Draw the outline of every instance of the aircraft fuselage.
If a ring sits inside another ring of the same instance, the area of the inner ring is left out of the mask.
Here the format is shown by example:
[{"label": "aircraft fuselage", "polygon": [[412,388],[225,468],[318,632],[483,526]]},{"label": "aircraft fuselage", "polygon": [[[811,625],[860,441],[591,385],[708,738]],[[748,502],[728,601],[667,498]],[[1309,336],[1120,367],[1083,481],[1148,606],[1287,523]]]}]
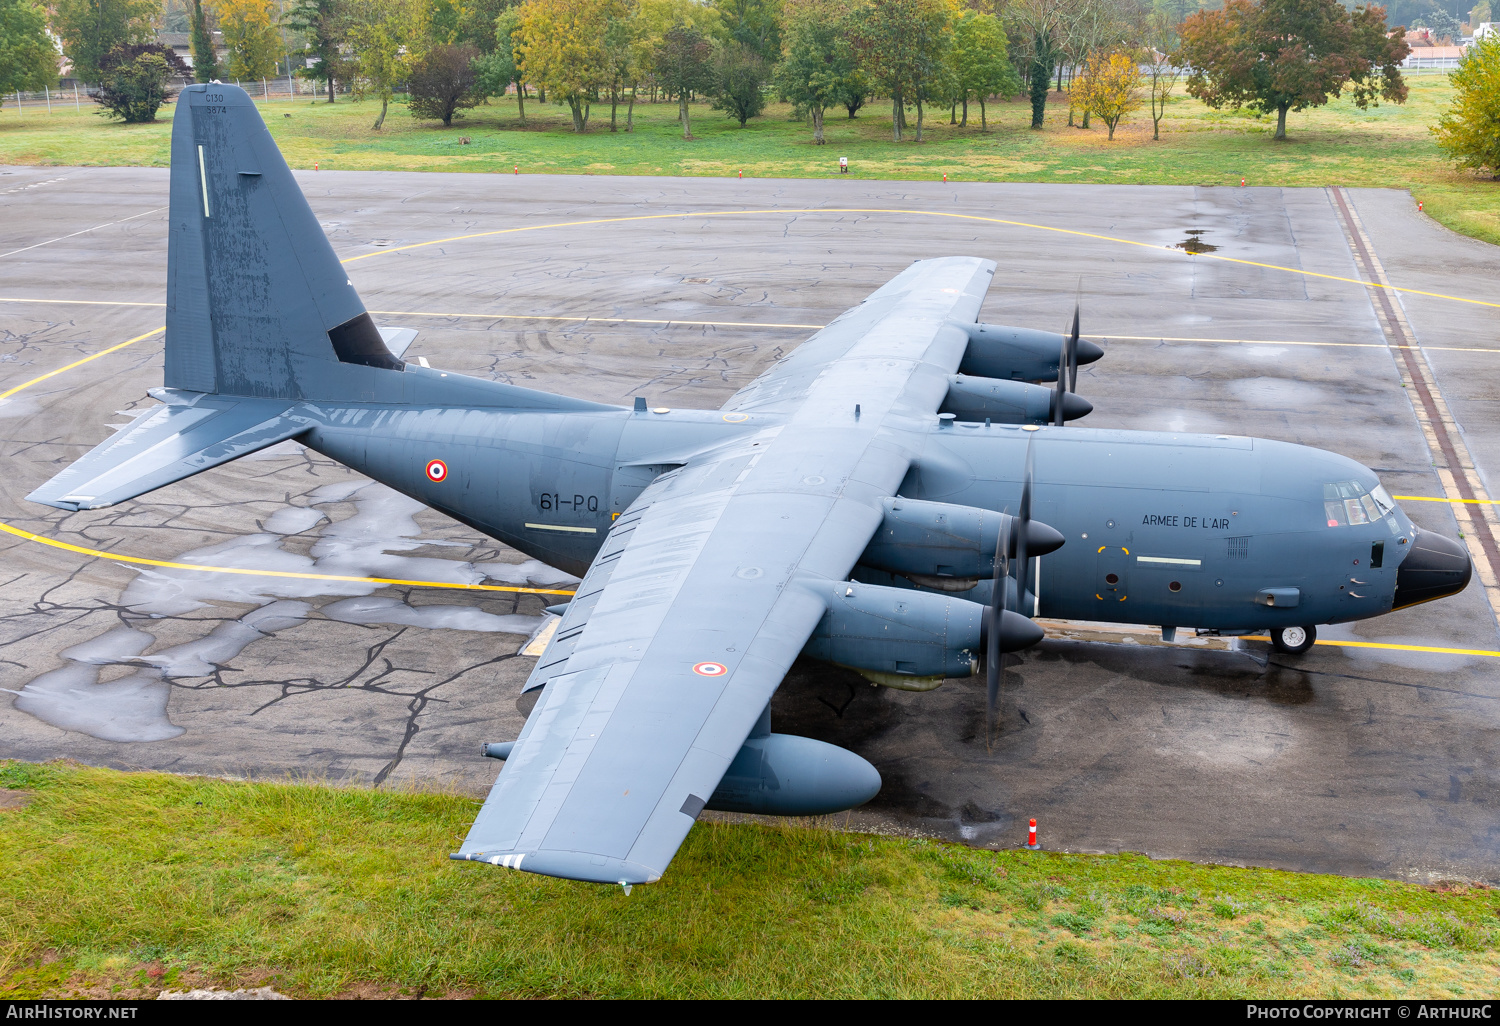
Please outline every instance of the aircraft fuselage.
[{"label": "aircraft fuselage", "polygon": [[[1300,445],[1234,436],[934,422],[900,492],[901,496],[1014,513],[1018,505],[1028,441],[1035,446],[1034,517],[1064,534],[1065,546],[1037,561],[1023,611],[1049,617],[1241,632],[1363,619],[1399,608],[1397,580],[1417,533],[1384,492],[1374,472],[1346,457]],[[490,410],[397,409],[355,406],[322,407],[322,424],[303,437],[310,446],[537,559],[582,576],[613,522],[652,480],[716,437],[773,427],[774,420],[712,411],[620,411],[517,414]],[[856,568],[855,579],[914,588],[906,578]],[[988,580],[968,590],[944,589],[981,602],[990,600]],[[441,481],[427,473],[434,460],[443,461]]]}]

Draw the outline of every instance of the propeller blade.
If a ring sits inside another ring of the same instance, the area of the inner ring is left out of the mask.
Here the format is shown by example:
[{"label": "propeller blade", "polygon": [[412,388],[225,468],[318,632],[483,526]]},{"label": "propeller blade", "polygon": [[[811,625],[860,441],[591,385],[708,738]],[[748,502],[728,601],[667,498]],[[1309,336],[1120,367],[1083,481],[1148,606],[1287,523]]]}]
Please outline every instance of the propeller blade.
[{"label": "propeller blade", "polygon": [[1064,401],[1067,390],[1067,365],[1069,349],[1068,341],[1065,335],[1061,345],[1059,356],[1058,374],[1052,402],[1052,422],[1054,426],[1063,426],[1065,422],[1064,417]]},{"label": "propeller blade", "polygon": [[[1016,541],[1016,561],[1017,603],[1024,603],[1029,569],[1028,541],[1029,541],[1034,473],[1034,437],[1028,439],[1025,472],[1017,523],[1018,535]],[[1018,611],[1030,617],[1030,612],[1023,609]]]},{"label": "propeller blade", "polygon": [[1081,301],[1075,303],[1075,311],[1071,334],[1067,344],[1067,363],[1069,379],[1068,390],[1076,393],[1076,381],[1078,365],[1078,349],[1080,322]]},{"label": "propeller blade", "polygon": [[994,563],[993,584],[986,652],[987,703],[986,736],[987,749],[992,736],[999,691],[1001,668],[1001,640],[1003,613],[1008,605],[1008,591],[1006,584],[1008,578],[1007,555],[1010,545],[1010,517],[1003,514]]}]

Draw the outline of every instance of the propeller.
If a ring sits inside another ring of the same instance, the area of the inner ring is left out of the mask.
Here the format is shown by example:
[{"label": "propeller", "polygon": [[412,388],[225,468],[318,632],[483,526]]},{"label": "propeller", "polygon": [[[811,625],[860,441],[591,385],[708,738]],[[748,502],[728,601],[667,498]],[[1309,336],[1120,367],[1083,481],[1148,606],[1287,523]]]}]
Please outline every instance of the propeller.
[{"label": "propeller", "polygon": [[993,734],[1003,669],[1002,635],[1005,631],[1007,620],[1018,621],[1011,626],[1012,633],[1035,636],[1018,638],[1022,642],[1018,647],[1025,647],[1040,639],[1041,629],[1030,622],[1028,613],[1011,609],[1012,592],[1009,586],[1008,558],[1013,544],[1016,563],[1015,602],[1024,602],[1028,581],[1029,555],[1029,536],[1032,530],[1031,513],[1034,472],[1033,436],[1028,438],[1024,479],[1018,514],[1015,518],[1003,516],[995,557],[990,628],[988,632],[986,657],[987,709],[986,734],[987,746]]},{"label": "propeller", "polygon": [[1068,387],[1069,392],[1076,392],[1076,382],[1078,367],[1078,348],[1080,324],[1081,298],[1075,302],[1075,312],[1073,320],[1072,329],[1067,349],[1067,361],[1069,378]]},{"label": "propeller", "polygon": [[993,582],[986,655],[987,695],[986,741],[988,746],[993,733],[1002,667],[1001,636],[1001,624],[1009,605],[1007,554],[1010,546],[1010,532],[1011,518],[1003,513],[994,561]]},{"label": "propeller", "polygon": [[[1057,381],[1053,405],[1053,425],[1063,426],[1067,418],[1067,395],[1076,391],[1081,301],[1075,303],[1075,311],[1070,335],[1064,336],[1060,349]],[[1079,405],[1075,399],[1074,406]]]},{"label": "propeller", "polygon": [[[1031,523],[1032,492],[1034,475],[1034,453],[1033,449],[1034,435],[1028,437],[1026,456],[1025,473],[1018,515],[1019,534],[1016,540],[1016,591],[1018,603],[1024,602],[1028,581],[1029,571],[1028,545]],[[1022,615],[1031,615],[1022,610]]]}]

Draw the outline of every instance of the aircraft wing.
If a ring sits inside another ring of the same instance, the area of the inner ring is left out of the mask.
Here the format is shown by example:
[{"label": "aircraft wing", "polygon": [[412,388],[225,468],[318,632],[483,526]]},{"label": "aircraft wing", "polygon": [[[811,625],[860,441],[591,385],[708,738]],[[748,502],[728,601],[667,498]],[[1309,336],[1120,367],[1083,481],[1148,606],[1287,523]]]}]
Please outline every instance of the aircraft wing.
[{"label": "aircraft wing", "polygon": [[882,520],[881,500],[895,494],[915,452],[907,442],[929,428],[968,339],[946,322],[976,313],[994,264],[969,257],[919,262],[815,340],[829,336],[831,357],[798,365],[809,372],[796,397],[782,390],[784,417],[750,417],[750,430],[658,478],[616,522],[526,686],[546,685],[460,852],[455,856],[543,874],[610,883],[649,882],[659,878]]},{"label": "aircraft wing", "polygon": [[[869,356],[871,332],[901,342],[891,329],[909,320],[916,331],[932,331],[925,323],[931,308],[947,306],[945,319],[966,325],[976,322],[994,267],[993,263],[975,261],[968,257],[919,261],[877,290],[858,306],[845,312],[736,394],[722,408],[727,411],[766,412],[792,409],[811,394],[811,389],[829,365],[851,355]],[[949,272],[955,262],[983,263],[979,276],[965,281],[962,273]],[[946,273],[952,273],[948,284],[933,284]],[[919,345],[929,336],[920,335],[911,341]],[[948,374],[958,370],[956,361]],[[935,412],[936,404],[926,411]]]}]

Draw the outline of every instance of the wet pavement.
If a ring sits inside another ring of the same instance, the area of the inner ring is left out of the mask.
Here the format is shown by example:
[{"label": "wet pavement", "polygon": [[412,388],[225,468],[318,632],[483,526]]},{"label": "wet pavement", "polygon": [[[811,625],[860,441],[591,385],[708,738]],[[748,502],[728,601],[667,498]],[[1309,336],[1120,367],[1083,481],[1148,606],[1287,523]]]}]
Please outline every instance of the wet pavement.
[{"label": "wet pavement", "polygon": [[[1085,334],[1105,338],[1106,358],[1080,371],[1079,391],[1096,406],[1087,425],[1250,434],[1325,447],[1372,465],[1395,495],[1443,494],[1365,288],[1328,191],[511,176],[322,172],[298,176],[377,322],[421,329],[408,355],[450,369],[608,402],[711,408],[917,257],[974,253],[1000,264],[982,320],[1061,331],[1081,293]],[[1319,646],[1306,656],[1048,641],[1008,671],[999,733],[987,739],[983,681],[951,681],[930,694],[887,691],[840,670],[800,662],[773,702],[775,729],[840,743],[872,759],[886,779],[882,795],[848,822],[999,845],[1017,845],[1035,816],[1045,845],[1408,878],[1500,879],[1496,770],[1500,660],[1483,656]],[[554,597],[198,572],[88,556],[3,535],[0,548],[0,754],[187,772],[453,787],[481,795],[497,771],[478,746],[519,731],[514,699],[534,660],[517,653]],[[565,589],[564,576],[289,443],[109,510],[70,514],[26,504],[24,494],[121,425],[160,381],[161,339],[156,335],[32,385],[0,402],[0,435],[11,471],[0,484],[0,522],[83,548],[158,560],[328,575]],[[9,168],[0,173],[0,392],[149,331],[161,324],[166,262],[165,170]],[[1482,474],[1500,461],[1495,398],[1500,374],[1500,308],[1407,294],[1403,310]],[[1349,197],[1394,285],[1500,302],[1500,251],[1450,234],[1416,212],[1406,193],[1351,190]],[[1322,632],[1325,639],[1499,651],[1495,620],[1478,585],[1458,597]],[[1457,535],[1445,503],[1404,503],[1420,526]]]}]

